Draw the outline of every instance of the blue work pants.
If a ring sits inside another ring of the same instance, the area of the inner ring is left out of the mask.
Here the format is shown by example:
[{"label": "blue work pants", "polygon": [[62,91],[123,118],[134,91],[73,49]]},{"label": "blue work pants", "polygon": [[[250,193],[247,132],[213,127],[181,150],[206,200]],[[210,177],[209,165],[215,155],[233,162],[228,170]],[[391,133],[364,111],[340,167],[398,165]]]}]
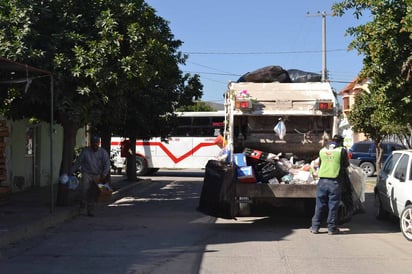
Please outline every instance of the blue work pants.
[{"label": "blue work pants", "polygon": [[312,219],[312,229],[317,231],[320,227],[322,221],[327,214],[327,219],[326,219],[329,232],[337,229],[338,210],[341,198],[341,189],[339,184],[337,180],[331,179],[326,179],[320,178],[317,185],[316,196],[316,204],[315,211],[314,215]]}]

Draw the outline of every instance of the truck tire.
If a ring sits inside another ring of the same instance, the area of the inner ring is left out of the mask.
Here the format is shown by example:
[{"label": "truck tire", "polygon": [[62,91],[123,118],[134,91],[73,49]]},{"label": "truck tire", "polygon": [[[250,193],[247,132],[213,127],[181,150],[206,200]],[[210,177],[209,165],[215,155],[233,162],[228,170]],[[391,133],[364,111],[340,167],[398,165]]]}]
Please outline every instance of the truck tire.
[{"label": "truck tire", "polygon": [[143,176],[147,174],[148,170],[147,164],[146,160],[142,157],[138,156],[136,156],[136,175],[139,176]]},{"label": "truck tire", "polygon": [[369,162],[364,162],[360,164],[360,168],[362,168],[362,169],[368,177],[372,176],[375,172],[375,167],[373,163]]}]

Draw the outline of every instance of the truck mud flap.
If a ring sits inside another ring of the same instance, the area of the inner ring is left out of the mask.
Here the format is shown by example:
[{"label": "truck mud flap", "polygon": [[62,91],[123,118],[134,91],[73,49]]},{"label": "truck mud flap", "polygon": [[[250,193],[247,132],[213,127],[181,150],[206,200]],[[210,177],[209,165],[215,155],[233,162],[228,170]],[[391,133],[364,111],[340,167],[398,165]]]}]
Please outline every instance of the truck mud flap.
[{"label": "truck mud flap", "polygon": [[210,216],[228,219],[235,219],[236,213],[236,204],[235,200],[236,188],[236,183],[237,179],[235,169],[233,166],[221,161],[209,160],[206,166],[204,179],[199,204],[197,208],[198,211]]}]

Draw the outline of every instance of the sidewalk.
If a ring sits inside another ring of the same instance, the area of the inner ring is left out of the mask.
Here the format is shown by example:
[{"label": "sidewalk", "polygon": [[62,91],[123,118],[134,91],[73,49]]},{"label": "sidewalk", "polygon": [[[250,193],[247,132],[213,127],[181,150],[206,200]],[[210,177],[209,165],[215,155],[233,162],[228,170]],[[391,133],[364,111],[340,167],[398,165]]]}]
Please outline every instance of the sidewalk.
[{"label": "sidewalk", "polygon": [[[71,205],[62,207],[54,206],[53,209],[50,205],[51,195],[50,186],[40,188],[11,194],[10,202],[0,206],[0,249],[5,247],[10,244],[39,235],[49,228],[50,228],[79,215],[79,209],[77,204],[70,203]],[[120,199],[127,190],[137,185],[142,181],[133,182],[125,180],[125,176],[113,176],[111,184],[113,189],[112,200]]]}]

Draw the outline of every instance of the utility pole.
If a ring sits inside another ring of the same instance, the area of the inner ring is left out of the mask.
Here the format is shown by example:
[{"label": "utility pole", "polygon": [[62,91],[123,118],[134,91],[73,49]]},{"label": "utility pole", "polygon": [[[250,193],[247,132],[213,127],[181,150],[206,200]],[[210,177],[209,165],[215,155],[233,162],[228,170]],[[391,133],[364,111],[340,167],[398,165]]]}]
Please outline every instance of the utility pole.
[{"label": "utility pole", "polygon": [[318,11],[316,14],[311,14],[308,12],[307,11],[307,16],[321,16],[322,18],[322,70],[321,81],[324,82],[327,80],[327,70],[326,51],[326,16],[331,16],[331,14],[327,14],[325,11],[321,12]]}]

